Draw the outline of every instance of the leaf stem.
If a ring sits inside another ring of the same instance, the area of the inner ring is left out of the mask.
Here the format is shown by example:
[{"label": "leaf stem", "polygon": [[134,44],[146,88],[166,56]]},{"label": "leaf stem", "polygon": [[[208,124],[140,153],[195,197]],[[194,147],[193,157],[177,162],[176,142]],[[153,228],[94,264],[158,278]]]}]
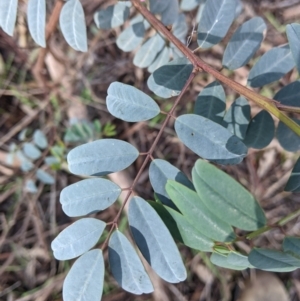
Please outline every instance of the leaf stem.
[{"label": "leaf stem", "polygon": [[274,227],[270,226],[265,226],[251,233],[246,236],[246,239],[250,240],[272,229]]},{"label": "leaf stem", "polygon": [[112,226],[108,234],[106,239],[102,245],[101,248],[103,251],[106,247],[109,239],[112,232],[117,226],[118,221],[123,211],[123,210],[127,203],[139,179],[147,165],[149,161],[153,160],[153,153],[171,117],[174,117],[173,114],[180,101],[198,72],[197,68],[194,68],[188,79],[185,84],[182,90],[176,99],[174,103],[162,125],[157,135],[144,160],[142,165],[139,170],[132,184],[128,189],[129,190],[124,200],[122,205],[114,219],[112,223],[111,222]]},{"label": "leaf stem", "polygon": [[280,227],[286,224],[293,219],[299,216],[300,214],[300,209],[296,211],[295,211],[279,220],[276,224],[265,226],[251,233],[246,236],[246,239],[250,240],[276,227]]},{"label": "leaf stem", "polygon": [[240,84],[222,74],[199,58],[185,45],[178,39],[174,36],[172,32],[151,13],[139,0],[130,0],[134,6],[157,31],[161,33],[183,53],[190,61],[193,65],[214,76],[218,80],[231,88],[236,92],[250,100],[254,101],[255,103],[275,116],[297,134],[300,136],[300,126],[290,118],[284,113],[279,110],[274,104],[275,101],[259,94]]},{"label": "leaf stem", "polygon": [[294,212],[279,220],[277,224],[279,225],[277,226],[282,226],[286,224],[293,219],[299,216],[300,214],[300,209],[298,209],[298,210]]}]

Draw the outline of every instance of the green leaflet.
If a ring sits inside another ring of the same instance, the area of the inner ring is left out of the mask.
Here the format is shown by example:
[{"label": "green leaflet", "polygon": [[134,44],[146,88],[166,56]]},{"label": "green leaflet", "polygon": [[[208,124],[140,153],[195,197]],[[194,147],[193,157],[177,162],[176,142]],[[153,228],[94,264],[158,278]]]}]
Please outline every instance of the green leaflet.
[{"label": "green leaflet", "polygon": [[78,51],[87,52],[87,33],[85,21],[84,11],[80,1],[78,0],[68,0],[64,5],[61,11],[59,21],[62,33],[68,44],[73,48]]},{"label": "green leaflet", "polygon": [[250,106],[247,101],[244,97],[240,97],[235,100],[227,111],[224,117],[223,122],[223,126],[229,131],[236,136],[242,140],[245,138],[246,133],[250,120],[251,111],[250,110]]},{"label": "green leaflet", "polygon": [[36,43],[42,47],[46,47],[45,31],[46,13],[46,1],[44,0],[28,0],[27,17],[29,30],[33,39]]},{"label": "green leaflet", "polygon": [[108,94],[106,100],[107,107],[110,113],[114,116],[125,121],[131,122],[135,122],[147,120],[152,118],[156,116],[160,113],[160,108],[153,99],[146,94],[134,87],[129,85],[123,84],[119,82],[114,82],[110,84],[107,92]]},{"label": "green leaflet", "polygon": [[275,47],[271,49],[263,55],[253,67],[250,71],[248,78],[248,84],[252,87],[260,87],[278,80],[291,70],[295,65],[289,46],[285,45],[280,47]]},{"label": "green leaflet", "polygon": [[299,46],[300,40],[300,24],[294,23],[290,24],[289,23],[286,27],[286,31],[290,47],[291,51],[292,54],[298,70],[299,73],[300,71],[300,50]]},{"label": "green leaflet", "polygon": [[163,279],[171,283],[177,283],[186,279],[187,275],[180,254],[174,241],[170,233],[155,210],[144,200],[139,197],[133,197],[131,200],[129,205],[128,216],[130,228],[135,241],[141,252],[154,271]]},{"label": "green leaflet", "polygon": [[101,300],[104,280],[104,276],[105,268],[103,256],[102,251],[98,249],[92,250],[86,253],[76,260],[67,275],[64,282],[63,287],[63,301],[85,301],[87,300],[92,301],[97,301]]},{"label": "green leaflet", "polygon": [[282,88],[274,95],[274,99],[280,102],[281,104],[289,106],[299,107],[300,91],[300,81],[298,80],[287,85]]},{"label": "green leaflet", "polygon": [[248,258],[250,263],[255,267],[262,270],[277,272],[287,272],[292,271],[300,267],[300,260],[299,260],[288,254],[280,251],[274,250],[255,248],[250,253]]},{"label": "green leaflet", "polygon": [[43,149],[47,148],[48,144],[47,138],[44,133],[41,130],[37,129],[39,130],[35,130],[33,134],[33,140],[35,145],[37,146],[41,149]]},{"label": "green leaflet", "polygon": [[300,238],[296,237],[285,237],[284,241],[283,242],[283,246],[284,252],[285,252],[291,255],[299,260],[300,263]]},{"label": "green leaflet", "polygon": [[171,208],[163,205],[156,202],[150,202],[150,205],[154,208],[166,225],[173,237],[175,239],[179,241],[189,247],[198,250],[206,252],[211,252],[214,244],[213,241],[203,234],[193,225],[189,222],[187,218],[178,212]]},{"label": "green leaflet", "polygon": [[271,142],[274,137],[275,131],[275,127],[274,122],[272,117],[267,111],[263,110],[262,110],[252,118],[249,124],[246,134],[245,138],[243,141],[247,147],[251,147],[256,149],[260,149],[265,147]]},{"label": "green leaflet", "polygon": [[1,1],[0,2],[0,23],[2,30],[8,34],[8,35],[13,36],[13,34],[15,26],[17,14],[18,0],[3,0]]},{"label": "green leaflet", "polygon": [[211,258],[210,256],[210,261],[214,264],[221,267],[236,270],[243,270],[249,267],[249,263],[244,259],[248,257],[246,257],[236,253],[230,257],[231,253],[230,252],[228,256],[217,253],[212,253]]},{"label": "green leaflet", "polygon": [[223,221],[210,211],[205,205],[201,198],[197,194],[197,193],[189,189],[183,185],[176,182],[172,180],[168,180],[166,187],[166,190],[172,200],[178,208],[186,218],[198,231],[202,233],[206,236],[216,241],[225,242],[231,241],[235,239],[235,235],[232,229],[229,224]]},{"label": "green leaflet", "polygon": [[153,62],[154,61],[156,56],[163,48],[165,44],[165,41],[160,34],[155,34],[155,35],[148,39],[139,49],[136,53],[133,60],[134,65],[141,68],[149,67]]},{"label": "green leaflet", "polygon": [[25,155],[29,158],[33,160],[36,160],[41,157],[42,154],[40,150],[32,143],[25,142],[23,146],[23,151]]},{"label": "green leaflet", "polygon": [[114,183],[106,179],[98,178],[93,178],[89,179],[85,179],[81,181],[77,182],[66,187],[61,191],[60,198],[60,202],[62,206],[63,211],[70,217],[81,216],[99,211],[104,210],[110,206],[116,201],[119,196],[121,192],[121,188]]},{"label": "green leaflet", "polygon": [[230,26],[235,18],[235,11],[237,4],[237,0],[211,0],[207,1],[200,19],[198,27],[197,38],[198,43],[199,47],[204,49],[209,48],[218,43],[222,40],[228,31]]},{"label": "green leaflet", "polygon": [[284,189],[286,191],[300,192],[300,159],[299,157],[293,169],[289,179]]},{"label": "green leaflet", "polygon": [[61,260],[68,260],[76,257],[81,255],[86,252],[94,246],[97,242],[102,234],[104,230],[106,225],[103,221],[93,218],[83,218],[78,220],[63,230],[52,242],[51,247],[53,251],[55,258]]},{"label": "green leaflet", "polygon": [[222,65],[228,69],[233,70],[237,69],[247,64],[254,55],[259,48],[263,39],[263,34],[266,29],[266,25],[262,18],[258,17],[254,17],[241,25],[235,32],[228,43],[223,56]]},{"label": "green leaflet", "polygon": [[192,65],[187,58],[179,58],[173,60],[167,64],[162,66],[154,71],[154,73],[149,77],[147,82],[149,89],[157,95],[163,98],[168,98],[176,96],[180,93],[191,73],[193,69]]},{"label": "green leaflet", "polygon": [[198,160],[193,168],[192,175],[194,185],[198,194],[208,208],[221,219],[229,224],[241,229],[249,231],[255,230],[265,225],[266,219],[263,211],[253,196],[237,182],[225,173],[214,166],[203,160]]},{"label": "green leaflet", "polygon": [[202,90],[199,94],[196,100],[194,111],[195,114],[200,115],[213,121],[219,124],[222,124],[223,118],[225,114],[226,108],[226,97],[224,89],[222,85],[217,81],[213,81]]},{"label": "green leaflet", "polygon": [[[276,133],[276,136],[281,146],[286,150],[291,152],[295,152],[299,150],[300,148],[300,137],[293,131],[287,126],[282,122],[279,122]],[[292,119],[298,124],[300,124],[300,120],[293,118]]]},{"label": "green leaflet", "polygon": [[222,126],[208,119],[198,115],[192,114],[186,114],[178,117],[175,122],[175,130],[180,140],[190,149],[198,155],[205,159],[213,161],[220,164],[237,164],[241,162],[246,155],[248,149],[240,139]]},{"label": "green leaflet", "polygon": [[94,20],[98,28],[104,29],[108,29],[117,27],[123,24],[128,17],[129,17],[130,11],[129,7],[131,3],[128,1],[121,1],[114,5],[109,6],[104,10],[100,10],[94,14]]},{"label": "green leaflet", "polygon": [[174,166],[168,162],[164,160],[160,159],[156,159],[151,162],[149,169],[149,179],[154,191],[159,199],[163,204],[176,209],[173,202],[170,199],[167,193],[165,187],[168,179],[174,180],[190,188],[190,189],[194,189],[193,185],[190,180],[186,176],[186,175]]},{"label": "green leaflet", "polygon": [[120,231],[116,230],[111,236],[109,242],[109,258],[110,268],[114,277],[118,283],[123,289],[132,293],[138,295],[145,293],[150,293],[154,291],[152,284],[148,275],[141,261],[134,248],[128,240]]},{"label": "green leaflet", "polygon": [[124,141],[116,139],[101,139],[95,141],[83,144],[71,150],[68,154],[67,159],[70,171],[75,174],[88,175],[104,175],[125,169],[135,161],[139,154],[136,148]]}]

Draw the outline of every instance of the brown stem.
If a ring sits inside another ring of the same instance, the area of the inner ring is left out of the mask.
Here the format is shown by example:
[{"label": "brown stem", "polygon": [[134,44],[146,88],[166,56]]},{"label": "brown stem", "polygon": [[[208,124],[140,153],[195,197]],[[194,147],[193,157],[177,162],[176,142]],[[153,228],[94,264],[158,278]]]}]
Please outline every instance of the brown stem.
[{"label": "brown stem", "polygon": [[171,109],[163,123],[151,147],[147,153],[147,155],[143,162],[143,163],[138,172],[132,184],[129,189],[128,194],[127,194],[123,203],[118,213],[111,224],[112,224],[111,228],[106,239],[103,244],[101,248],[103,250],[105,249],[108,243],[109,238],[112,232],[117,226],[117,224],[122,212],[128,201],[140,177],[147,165],[149,161],[153,159],[152,155],[162,135],[164,130],[167,125],[173,114],[182,97],[187,90],[189,86],[199,70],[195,68],[194,68],[193,72],[192,72],[184,86],[182,90],[176,99]]},{"label": "brown stem", "polygon": [[300,127],[292,120],[286,115],[282,112],[278,110],[274,103],[275,101],[264,96],[260,95],[246,87],[225,76],[215,69],[196,56],[191,50],[172,34],[166,26],[162,23],[138,0],[130,0],[134,6],[157,31],[161,33],[181,51],[190,61],[193,65],[214,76],[218,80],[231,88],[236,92],[253,101],[261,107],[269,112],[278,118],[290,128],[300,136]]},{"label": "brown stem", "polygon": [[[36,62],[33,68],[32,69],[33,74],[39,86],[45,88],[47,87],[47,82],[43,70],[45,58],[46,55],[48,50],[48,46],[45,47],[47,48],[41,48]],[[54,7],[49,19],[46,29],[46,46],[51,36],[55,30],[58,23],[60,13],[62,8],[65,2],[61,0],[57,0]]]}]

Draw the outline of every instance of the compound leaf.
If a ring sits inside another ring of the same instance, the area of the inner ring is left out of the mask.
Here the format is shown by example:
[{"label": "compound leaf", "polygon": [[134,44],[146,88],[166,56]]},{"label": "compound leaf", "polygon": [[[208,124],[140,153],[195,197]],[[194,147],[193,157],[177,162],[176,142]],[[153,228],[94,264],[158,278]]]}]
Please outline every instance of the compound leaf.
[{"label": "compound leaf", "polygon": [[40,149],[44,149],[47,148],[48,144],[47,138],[46,137],[44,133],[40,130],[35,130],[33,134],[33,140],[34,144],[40,148]]},{"label": "compound leaf", "polygon": [[173,237],[175,239],[187,246],[191,248],[205,252],[211,252],[214,242],[209,238],[202,233],[195,227],[189,222],[187,218],[178,212],[171,208],[163,205],[156,202],[150,202],[151,206],[154,208],[169,230]]},{"label": "compound leaf", "polygon": [[78,51],[87,52],[87,37],[85,20],[84,13],[82,6],[79,0],[68,0],[64,5],[61,11],[59,20],[62,33],[68,44],[74,49]]},{"label": "compound leaf", "polygon": [[149,78],[147,82],[149,89],[157,95],[163,98],[168,98],[176,96],[180,93],[191,73],[193,69],[192,64],[185,58],[178,58],[161,67],[154,71],[152,75]]},{"label": "compound leaf", "polygon": [[109,29],[117,27],[123,24],[129,16],[130,12],[129,6],[130,2],[128,1],[119,1],[116,5],[112,5],[108,7],[104,10],[100,10],[94,14],[94,20],[96,24],[97,27],[101,29]]},{"label": "compound leaf", "polygon": [[33,39],[36,43],[42,47],[46,47],[45,33],[46,11],[46,5],[45,0],[29,0],[28,2],[27,15],[27,20],[30,33]]},{"label": "compound leaf", "polygon": [[275,250],[263,249],[255,248],[251,250],[248,258],[249,262],[255,267],[259,269],[268,271],[277,272],[289,272],[294,270],[300,267],[300,261],[290,255],[286,253]]},{"label": "compound leaf", "polygon": [[285,45],[280,47],[275,47],[270,50],[263,55],[250,71],[248,78],[248,84],[252,87],[260,87],[278,80],[291,70],[295,65],[289,46]]},{"label": "compound leaf", "polygon": [[63,210],[68,216],[72,217],[81,216],[106,209],[116,201],[119,196],[121,192],[121,188],[117,185],[109,180],[98,178],[93,178],[91,179],[86,179],[70,185],[66,187],[61,191],[60,197],[60,201]]},{"label": "compound leaf", "polygon": [[121,32],[116,41],[117,46],[122,50],[125,52],[129,52],[135,49],[142,41],[143,40],[146,28],[145,26],[144,19],[141,15],[138,15],[137,17],[132,20],[130,26]]},{"label": "compound leaf", "polygon": [[261,149],[267,146],[271,142],[274,137],[275,132],[275,128],[274,121],[272,117],[267,111],[263,110],[256,115],[252,118],[248,127],[245,138],[243,141],[247,147],[249,147],[257,149]]},{"label": "compound leaf", "polygon": [[300,238],[296,237],[285,237],[283,243],[283,248],[284,252],[285,252],[291,255],[300,261]]},{"label": "compound leaf", "polygon": [[222,123],[226,108],[226,97],[223,86],[219,82],[215,81],[205,87],[199,94],[196,100],[194,111],[195,114],[200,115],[211,120],[212,121],[220,124]]},{"label": "compound leaf", "polygon": [[173,203],[170,199],[165,187],[168,179],[174,180],[190,188],[190,189],[194,189],[194,187],[190,180],[186,176],[186,175],[174,166],[168,162],[164,160],[160,159],[156,159],[151,162],[149,169],[149,176],[150,182],[152,186],[160,201],[165,205],[175,208]]},{"label": "compound leaf", "polygon": [[300,73],[300,50],[299,46],[300,42],[300,24],[294,23],[292,24],[288,24],[286,27],[286,31],[292,55],[299,73]]},{"label": "compound leaf", "polygon": [[101,299],[102,295],[104,279],[104,273],[105,269],[103,257],[101,250],[97,249],[98,250],[92,250],[86,253],[76,260],[66,277],[63,286],[63,301],[85,301],[87,300],[92,301],[98,301]]},{"label": "compound leaf", "polygon": [[199,22],[198,28],[197,39],[199,47],[205,49],[209,48],[220,42],[225,36],[235,17],[235,11],[237,4],[237,0],[211,0],[206,2],[204,9]]},{"label": "compound leaf", "polygon": [[235,239],[235,235],[231,226],[219,218],[208,209],[202,199],[197,195],[197,193],[178,183],[169,179],[167,182],[166,189],[170,197],[186,219],[193,225],[202,233],[206,236],[214,240],[214,241],[227,242],[233,241]]},{"label": "compound leaf", "polygon": [[165,44],[165,40],[161,37],[161,35],[157,33],[146,41],[137,52],[134,57],[133,62],[135,66],[142,68],[149,67],[154,60],[156,56],[163,48]]},{"label": "compound leaf", "polygon": [[247,268],[249,267],[247,266],[238,264],[231,262],[229,262],[228,258],[229,257],[218,253],[212,253],[211,258],[210,256],[210,261],[214,264],[220,267],[235,270],[243,270]]},{"label": "compound leaf", "polygon": [[223,120],[223,126],[229,131],[233,134],[235,135],[242,140],[245,138],[246,133],[250,120],[250,115],[251,113],[250,106],[245,98],[241,96],[242,97],[240,97],[234,101],[226,113]]},{"label": "compound leaf", "polygon": [[285,191],[300,192],[300,159],[299,157],[293,169],[289,179],[284,189]]},{"label": "compound leaf", "polygon": [[197,161],[193,168],[192,173],[193,183],[200,198],[211,211],[221,219],[233,226],[248,231],[252,231],[258,229],[266,224],[266,219],[263,211],[253,196],[240,184],[224,172],[211,164],[203,160],[197,160]]},{"label": "compound leaf", "polygon": [[55,258],[59,260],[68,260],[76,257],[81,255],[86,252],[94,246],[98,241],[106,225],[103,221],[93,218],[82,218],[66,228],[52,241],[51,246]]},{"label": "compound leaf", "polygon": [[0,3],[0,23],[2,30],[8,34],[8,35],[13,36],[14,29],[16,21],[17,13],[18,0],[1,0]]},{"label": "compound leaf", "polygon": [[109,256],[109,262],[112,273],[118,284],[125,290],[134,294],[139,295],[145,293],[149,293],[153,292],[153,287],[148,275],[145,270],[143,265],[135,250],[131,244],[125,236],[121,232],[117,230],[111,236],[109,242],[109,250],[108,248]]},{"label": "compound leaf", "polygon": [[23,147],[23,151],[25,155],[29,158],[33,160],[35,160],[41,157],[41,151],[32,143],[24,143]]},{"label": "compound leaf", "polygon": [[69,169],[72,173],[82,175],[104,175],[125,169],[134,162],[139,155],[137,149],[130,144],[124,141],[115,139],[101,139],[81,145],[73,149],[68,153],[67,160],[69,164]]},{"label": "compound leaf", "polygon": [[235,32],[228,43],[223,56],[222,65],[230,70],[234,70],[246,65],[256,52],[259,48],[263,39],[263,34],[266,29],[266,25],[261,17],[254,17],[241,25]]},{"label": "compound leaf", "polygon": [[[279,121],[279,124],[277,128],[276,136],[281,146],[286,150],[291,152],[295,152],[299,150],[300,148],[300,137],[295,133],[288,127],[283,123]],[[296,123],[300,124],[300,120],[299,120],[292,118]]]},{"label": "compound leaf", "polygon": [[160,113],[160,108],[153,99],[146,94],[136,88],[135,87],[117,82],[110,83],[107,93],[108,93],[106,100],[108,110],[112,115],[125,121],[131,122],[135,122],[147,120],[152,118],[156,116]]},{"label": "compound leaf", "polygon": [[148,72],[152,73],[157,69],[162,66],[168,63],[170,58],[170,52],[171,52],[169,47],[165,46],[157,56],[150,66],[148,68]]},{"label": "compound leaf", "polygon": [[53,176],[41,169],[37,169],[36,174],[36,178],[40,181],[45,184],[51,185],[55,183],[55,180]]},{"label": "compound leaf", "polygon": [[232,134],[226,129],[220,125],[208,119],[198,115],[190,114],[178,116],[175,122],[175,130],[180,140],[190,149],[198,155],[208,160],[210,160],[220,164],[236,164],[240,163],[247,153],[247,148],[239,138]]},{"label": "compound leaf", "polygon": [[187,274],[177,247],[170,233],[163,222],[153,208],[144,200],[138,197],[134,197],[130,200],[128,215],[129,223],[132,234],[137,245],[144,257],[158,275],[165,280],[172,283],[177,283],[186,279]]},{"label": "compound leaf", "polygon": [[284,105],[291,106],[299,107],[300,105],[300,81],[296,81],[287,85],[281,89],[275,94],[274,99],[278,101],[282,104]]}]

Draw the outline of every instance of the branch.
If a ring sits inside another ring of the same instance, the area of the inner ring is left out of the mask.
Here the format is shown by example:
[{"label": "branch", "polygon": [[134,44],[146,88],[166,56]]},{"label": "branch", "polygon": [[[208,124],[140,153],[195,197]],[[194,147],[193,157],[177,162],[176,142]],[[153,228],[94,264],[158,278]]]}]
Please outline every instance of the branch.
[{"label": "branch", "polygon": [[279,110],[274,104],[275,100],[270,99],[264,96],[260,95],[246,87],[225,76],[215,69],[196,56],[191,50],[172,34],[165,25],[158,20],[139,0],[130,0],[134,6],[156,30],[162,34],[180,50],[190,61],[193,65],[214,76],[216,79],[225,84],[239,94],[242,95],[248,99],[253,101],[262,108],[266,110],[275,116],[297,134],[300,136],[300,126],[290,118],[284,113]]}]

